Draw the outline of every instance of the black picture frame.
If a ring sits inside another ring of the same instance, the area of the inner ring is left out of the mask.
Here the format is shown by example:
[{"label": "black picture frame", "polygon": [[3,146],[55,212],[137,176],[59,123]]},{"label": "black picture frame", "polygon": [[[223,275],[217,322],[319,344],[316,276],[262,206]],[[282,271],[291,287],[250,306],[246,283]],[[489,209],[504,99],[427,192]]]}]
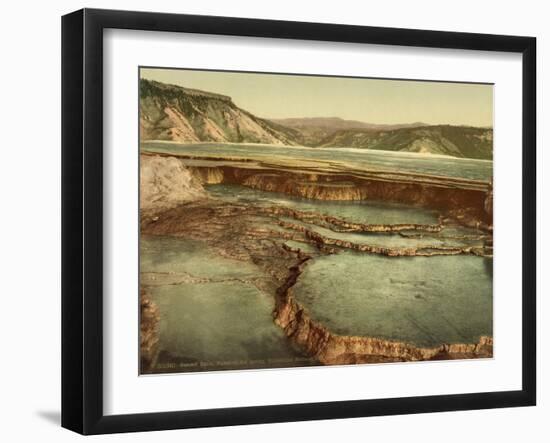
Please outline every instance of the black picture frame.
[{"label": "black picture frame", "polygon": [[[62,426],[83,434],[95,434],[310,420],[525,406],[536,405],[536,38],[525,37],[371,27],[173,14],[83,9],[64,16],[62,20]],[[511,391],[297,404],[289,404],[122,415],[103,415],[103,301],[102,296],[103,270],[103,31],[107,28],[323,41],[506,52],[522,54],[523,75],[522,120],[523,195],[522,270],[522,390]]]}]

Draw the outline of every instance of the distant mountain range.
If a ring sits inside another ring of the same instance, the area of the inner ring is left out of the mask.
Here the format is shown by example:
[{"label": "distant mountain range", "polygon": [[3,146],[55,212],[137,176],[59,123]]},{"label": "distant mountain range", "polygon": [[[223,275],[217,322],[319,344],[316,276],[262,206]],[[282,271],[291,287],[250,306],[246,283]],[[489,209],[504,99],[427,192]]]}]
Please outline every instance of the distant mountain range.
[{"label": "distant mountain range", "polygon": [[493,130],[489,128],[445,125],[429,125],[420,122],[391,125],[374,124],[335,117],[295,118],[269,120],[258,117],[239,107],[228,96],[141,79],[140,84],[140,134],[142,140],[167,140],[181,142],[214,142],[263,143],[280,145],[320,147],[346,147],[436,154],[479,159],[492,159],[493,143]]},{"label": "distant mountain range", "polygon": [[300,133],[302,137],[301,141],[306,145],[315,146],[328,137],[337,131],[350,130],[388,130],[409,127],[427,126],[423,123],[399,124],[394,125],[384,124],[375,124],[352,120],[345,120],[338,117],[313,117],[311,118],[298,118],[272,119],[271,121],[286,127],[295,129]]},{"label": "distant mountain range", "polygon": [[385,130],[365,130],[359,129],[339,130],[319,141],[317,146],[324,147],[331,147],[340,146],[370,149],[435,154],[478,159],[492,159],[493,133],[492,129],[461,126],[441,125],[433,126],[407,127],[402,128]]}]

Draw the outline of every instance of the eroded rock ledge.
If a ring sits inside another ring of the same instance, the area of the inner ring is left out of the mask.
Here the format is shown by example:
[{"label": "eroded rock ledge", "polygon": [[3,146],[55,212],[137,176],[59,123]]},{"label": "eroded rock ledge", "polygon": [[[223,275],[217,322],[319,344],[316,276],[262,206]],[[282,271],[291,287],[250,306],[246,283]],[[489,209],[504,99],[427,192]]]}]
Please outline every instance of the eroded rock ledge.
[{"label": "eroded rock ledge", "polygon": [[407,231],[417,231],[433,233],[442,231],[443,226],[441,223],[435,224],[416,224],[412,223],[392,224],[377,224],[355,223],[333,216],[303,211],[285,207],[271,207],[267,208],[259,208],[259,211],[271,215],[290,217],[301,221],[313,223],[327,227],[336,232],[343,232],[388,233]]},{"label": "eroded rock ledge", "polygon": [[[440,233],[450,219],[462,219],[463,224],[473,223],[477,227],[486,227],[490,232],[491,222],[487,207],[492,207],[483,186],[478,184],[461,184],[455,179],[445,184],[429,179],[417,181],[358,178],[354,176],[348,180],[353,185],[339,186],[338,193],[357,192],[348,188],[365,186],[368,191],[366,198],[412,203],[443,209],[444,214],[435,225],[402,224],[392,225],[354,223],[332,216],[278,207],[260,207],[209,200],[196,183],[220,182],[270,187],[281,192],[294,193],[293,189],[317,188],[316,195],[328,196],[334,187],[330,181],[343,179],[340,175],[307,174],[305,188],[300,188],[304,172],[291,172],[290,181],[298,185],[285,185],[287,178],[278,171],[267,177],[255,167],[245,168],[239,166],[196,168],[182,178],[186,194],[196,201],[183,202],[177,193],[177,206],[161,204],[154,212],[141,211],[141,230],[143,234],[184,236],[204,241],[223,255],[239,260],[255,262],[263,271],[265,277],[254,283],[264,292],[275,295],[274,321],[281,327],[292,342],[323,364],[340,364],[492,357],[493,341],[491,337],[481,337],[478,343],[445,344],[432,348],[417,347],[411,344],[372,337],[336,335],[312,318],[304,307],[293,297],[292,290],[308,262],[318,256],[336,253],[345,248],[360,252],[393,256],[474,254],[489,255],[491,248],[476,248],[468,246],[456,248],[438,246],[417,248],[411,247],[387,248],[326,237],[291,220],[324,227],[336,232],[375,232],[384,235],[397,234],[407,236]],[[156,358],[159,316],[158,309],[143,290],[141,296],[141,333],[140,340],[142,372],[153,366]],[[313,247],[312,253],[288,246],[280,240],[296,240]],[[165,186],[161,169],[152,176],[162,192]],[[170,171],[180,174],[179,166],[170,164]],[[176,282],[193,276],[173,276]],[[258,217],[269,220],[268,226],[258,222]],[[452,208],[462,204],[465,209],[457,210]],[[280,220],[281,216],[292,219],[288,221]],[[489,233],[489,246],[493,242]]]},{"label": "eroded rock ledge", "polygon": [[294,343],[302,348],[311,356],[326,365],[356,364],[367,363],[453,359],[491,358],[493,354],[493,341],[491,337],[482,336],[477,344],[443,344],[437,347],[429,348],[424,348],[405,343],[364,336],[343,336],[334,334],[321,324],[313,320],[302,305],[296,301],[292,294],[292,289],[311,257],[302,258],[299,263],[289,269],[289,275],[286,282],[278,289],[274,314],[275,322],[283,329],[285,333]]},{"label": "eroded rock ledge", "polygon": [[481,256],[489,256],[490,252],[486,252],[486,248],[468,246],[462,247],[429,246],[417,247],[387,247],[365,244],[360,244],[345,240],[330,238],[308,229],[303,226],[279,220],[278,224],[283,227],[304,233],[306,239],[313,241],[315,245],[320,248],[328,246],[335,246],[352,250],[394,257],[405,256],[426,256],[447,255],[470,254]]},{"label": "eroded rock ledge", "polygon": [[246,159],[226,159],[204,158],[180,155],[142,152],[142,159],[149,157],[167,157],[181,162],[194,180],[203,184],[237,184],[264,191],[279,192],[310,199],[338,201],[370,200],[411,204],[440,210],[450,217],[459,221],[464,225],[486,230],[492,230],[492,185],[487,182],[458,178],[399,172],[352,170],[344,170],[331,164],[313,166],[301,165],[294,166],[290,164],[278,165]]},{"label": "eroded rock ledge", "polygon": [[[278,216],[314,219],[339,223],[338,219],[314,213],[304,213],[289,208],[269,207],[250,207],[245,205],[222,203],[211,200],[188,203],[166,211],[154,218],[142,218],[142,234],[183,236],[202,240],[225,256],[258,264],[265,273],[265,278],[253,283],[262,290],[275,296],[274,320],[284,331],[291,341],[309,355],[324,364],[341,364],[448,359],[487,358],[492,356],[492,337],[482,337],[478,343],[446,344],[432,348],[424,348],[405,343],[364,336],[343,336],[335,334],[311,317],[305,308],[293,297],[292,290],[306,265],[316,257],[336,253],[343,248],[350,248],[361,252],[393,256],[420,255],[436,255],[475,252],[446,248],[429,248],[425,251],[412,248],[383,248],[367,245],[346,244],[326,238],[299,225],[280,231],[275,230],[269,225],[260,227],[253,217],[273,215],[270,225],[293,224],[278,220]],[[310,253],[285,245],[283,240],[293,240],[313,246],[315,253]],[[417,225],[414,230],[409,225],[406,232],[438,232],[441,228],[430,225]],[[394,232],[401,232],[390,225],[379,225],[383,235],[390,235]],[[190,276],[174,276],[175,281]],[[368,224],[360,227],[368,232]]]}]

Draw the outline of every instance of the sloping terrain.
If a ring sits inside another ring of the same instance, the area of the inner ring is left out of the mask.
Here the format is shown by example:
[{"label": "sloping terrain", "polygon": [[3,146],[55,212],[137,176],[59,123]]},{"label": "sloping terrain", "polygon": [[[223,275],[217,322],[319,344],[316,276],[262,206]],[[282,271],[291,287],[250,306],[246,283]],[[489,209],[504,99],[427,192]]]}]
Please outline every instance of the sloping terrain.
[{"label": "sloping terrain", "polygon": [[428,126],[422,123],[415,123],[400,125],[380,125],[334,117],[322,118],[291,118],[271,121],[258,117],[238,107],[229,96],[141,79],[140,84],[140,140],[162,140],[186,143],[212,142],[231,143],[260,143],[278,145],[322,147],[347,147],[444,155],[467,158],[492,159],[493,141],[493,130],[489,128],[444,125]]},{"label": "sloping terrain", "polygon": [[316,146],[323,140],[338,131],[345,130],[389,130],[407,127],[427,126],[423,123],[397,124],[396,125],[384,124],[376,124],[353,120],[347,120],[337,117],[313,117],[311,118],[296,118],[272,119],[271,121],[276,123],[296,130],[300,133],[302,143],[308,146]]},{"label": "sloping terrain", "polygon": [[327,147],[349,147],[382,150],[410,152],[446,155],[457,157],[484,159],[492,159],[493,143],[493,130],[489,128],[482,128],[444,125],[403,128],[383,131],[355,129],[337,131],[319,142],[318,146]]},{"label": "sloping terrain", "polygon": [[140,135],[142,140],[167,140],[181,142],[214,142],[259,143],[297,145],[298,132],[259,118],[236,106],[230,97],[222,95],[141,79],[140,84]]}]

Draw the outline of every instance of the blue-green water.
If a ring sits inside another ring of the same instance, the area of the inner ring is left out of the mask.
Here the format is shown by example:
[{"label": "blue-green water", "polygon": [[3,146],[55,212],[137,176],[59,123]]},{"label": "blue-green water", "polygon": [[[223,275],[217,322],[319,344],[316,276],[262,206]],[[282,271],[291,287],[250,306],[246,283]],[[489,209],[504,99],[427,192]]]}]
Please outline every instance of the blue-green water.
[{"label": "blue-green water", "polygon": [[419,346],[437,346],[443,343],[476,343],[482,335],[492,336],[492,259],[472,256],[451,256],[395,258],[349,252],[342,253],[318,258],[307,266],[293,290],[295,298],[303,304],[313,317],[336,333],[344,335],[361,335],[412,343]]},{"label": "blue-green water", "polygon": [[[240,185],[207,185],[206,189],[211,197],[227,202],[236,203],[244,203],[262,207],[285,207],[305,212],[318,213],[339,218],[351,222],[365,224],[383,224],[387,225],[408,223],[423,224],[437,224],[439,215],[437,211],[400,204],[365,201],[329,201],[313,200],[276,193],[248,188]],[[406,247],[412,248],[435,247],[455,247],[474,246],[481,247],[483,242],[478,238],[480,233],[475,230],[457,226],[449,230],[448,236],[471,236],[475,239],[444,238],[435,233],[424,233],[409,238],[396,233],[378,233],[338,232],[328,228],[282,216],[276,218],[262,217],[256,217],[258,225],[270,230],[286,232],[289,230],[276,225],[277,220],[305,227],[322,235],[327,238],[341,240],[361,244],[391,248]],[[304,252],[311,248],[301,247]]]},{"label": "blue-green water", "polygon": [[375,202],[376,201],[330,201],[314,200],[291,196],[286,194],[253,189],[238,185],[225,185],[208,185],[204,187],[213,198],[231,202],[238,202],[264,206],[281,206],[302,211],[314,212],[343,219],[351,222],[369,224],[396,224],[405,223],[428,224],[438,224],[438,211],[400,204]]},{"label": "blue-green water", "polygon": [[143,237],[141,241],[141,279],[160,311],[159,361],[153,372],[262,367],[300,366],[311,363],[292,347],[281,329],[274,324],[272,314],[274,303],[273,295],[261,292],[254,283],[262,274],[255,265],[222,257],[210,250],[202,242],[169,237]]},{"label": "blue-green water", "polygon": [[[335,254],[321,257],[318,249],[298,236],[296,241],[274,233],[269,240],[314,255],[291,292],[314,318],[336,334],[371,336],[423,346],[437,346],[443,343],[476,343],[482,335],[492,336],[492,259],[469,255],[422,257],[387,257],[341,249]],[[141,239],[141,283],[160,310],[159,358],[153,372],[179,372],[204,370],[302,366],[315,363],[297,350],[273,320],[274,296],[277,284],[253,263],[223,257],[203,242],[175,237],[146,236]],[[253,189],[238,185],[207,185],[206,189],[216,206],[223,202],[253,207],[284,207],[306,212],[324,214],[360,224],[438,224],[439,212],[413,206],[369,201],[319,201]],[[292,228],[278,225],[279,221],[304,226],[328,238],[348,241],[357,244],[402,248],[481,246],[483,241],[479,231],[458,226],[447,226],[441,233],[405,232],[411,238],[395,233],[338,232],[328,223],[320,225],[266,212],[244,216],[239,222],[250,223],[255,232],[263,231],[292,232]]]},{"label": "blue-green water", "polygon": [[492,178],[493,162],[486,160],[465,159],[449,157],[424,156],[412,153],[368,150],[351,148],[313,148],[266,145],[233,144],[213,143],[185,144],[165,142],[142,142],[141,148],[151,152],[169,153],[202,157],[225,158],[237,158],[241,159],[271,161],[275,158],[301,160],[311,160],[329,163],[333,162],[356,169],[395,171],[488,181]]}]

